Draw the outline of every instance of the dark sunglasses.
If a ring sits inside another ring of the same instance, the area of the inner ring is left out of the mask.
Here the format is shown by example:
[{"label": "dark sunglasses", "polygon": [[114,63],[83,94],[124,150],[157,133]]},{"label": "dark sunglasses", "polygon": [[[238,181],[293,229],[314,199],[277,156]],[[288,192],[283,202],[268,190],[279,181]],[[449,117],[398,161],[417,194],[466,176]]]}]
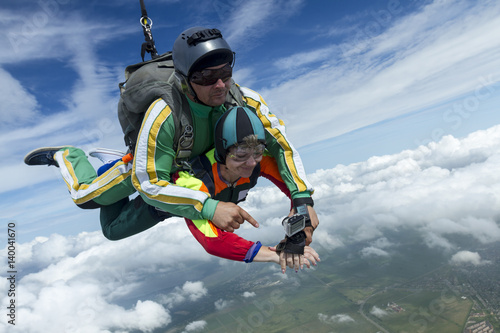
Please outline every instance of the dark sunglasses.
[{"label": "dark sunglasses", "polygon": [[191,82],[202,86],[207,86],[215,84],[219,79],[225,82],[229,80],[232,76],[232,68],[231,64],[227,63],[226,65],[220,68],[216,69],[205,69],[192,73],[190,79]]}]

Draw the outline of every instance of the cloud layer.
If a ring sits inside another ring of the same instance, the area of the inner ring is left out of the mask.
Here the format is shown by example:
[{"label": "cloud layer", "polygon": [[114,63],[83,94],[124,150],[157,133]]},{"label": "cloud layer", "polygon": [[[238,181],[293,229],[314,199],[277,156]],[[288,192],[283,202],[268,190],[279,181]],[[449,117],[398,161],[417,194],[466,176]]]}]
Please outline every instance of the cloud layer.
[{"label": "cloud layer", "polygon": [[[176,286],[167,281],[158,282],[158,271],[167,277],[173,274],[177,282],[184,272],[179,266],[188,263],[198,263],[209,260],[199,245],[194,243],[186,227],[178,222],[160,225],[157,232],[147,233],[118,242],[110,242],[97,232],[80,234],[76,237],[65,237],[55,234],[48,238],[38,238],[29,243],[18,244],[17,251],[18,255],[17,310],[18,320],[15,327],[24,332],[46,332],[58,327],[63,331],[84,331],[88,332],[131,331],[137,330],[145,332],[168,325],[171,321],[170,309],[180,304],[198,301],[208,293],[201,281],[186,281]],[[135,294],[143,294],[148,291],[155,294],[153,298],[136,300]],[[4,277],[1,282],[2,290],[6,290],[7,281]],[[5,296],[2,300],[2,305],[7,305],[8,300]],[[175,234],[175,240],[168,237],[169,232]],[[162,292],[170,285],[172,289],[167,293]],[[3,320],[1,324],[5,329],[7,324]],[[179,253],[183,253],[182,258],[177,257]]]}]

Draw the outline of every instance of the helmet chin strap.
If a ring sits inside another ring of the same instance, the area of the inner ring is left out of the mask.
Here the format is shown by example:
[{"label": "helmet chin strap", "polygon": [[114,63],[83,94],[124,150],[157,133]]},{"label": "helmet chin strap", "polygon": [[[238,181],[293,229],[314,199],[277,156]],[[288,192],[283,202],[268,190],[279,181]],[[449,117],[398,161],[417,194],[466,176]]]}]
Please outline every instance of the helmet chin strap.
[{"label": "helmet chin strap", "polygon": [[195,103],[203,105],[208,106],[208,105],[201,101],[198,97],[189,80],[187,80],[187,84],[188,88],[185,90],[188,90],[184,93],[187,93],[192,96]]},{"label": "helmet chin strap", "polygon": [[188,78],[182,74],[177,72],[175,73],[177,81],[176,79],[176,81],[182,92],[187,95],[188,98],[192,99],[195,103],[208,106],[208,105],[204,103],[199,99]]}]

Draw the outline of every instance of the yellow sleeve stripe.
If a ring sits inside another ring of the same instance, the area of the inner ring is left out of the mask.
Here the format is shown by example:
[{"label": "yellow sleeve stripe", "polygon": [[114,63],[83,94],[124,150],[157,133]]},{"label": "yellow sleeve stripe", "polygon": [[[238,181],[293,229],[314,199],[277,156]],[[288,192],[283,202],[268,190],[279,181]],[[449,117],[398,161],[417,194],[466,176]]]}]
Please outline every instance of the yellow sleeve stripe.
[{"label": "yellow sleeve stripe", "polygon": [[163,125],[172,113],[170,108],[163,99],[158,99],[151,105],[146,114],[137,140],[133,167],[132,180],[133,186],[139,191],[152,200],[168,204],[183,205],[190,205],[200,212],[208,195],[202,192],[189,189],[174,185],[165,180],[158,179],[156,171],[158,169],[155,160],[155,151],[158,135]]},{"label": "yellow sleeve stripe", "polygon": [[308,191],[306,190],[312,191],[312,187],[307,180],[306,174],[299,154],[290,142],[287,140],[286,135],[284,122],[271,113],[267,105],[259,94],[247,88],[241,87],[243,94],[248,105],[254,109],[263,123],[265,128],[270,135],[275,138],[278,144],[283,148],[286,165],[296,185],[299,192]]},{"label": "yellow sleeve stripe", "polygon": [[122,161],[117,162],[114,166],[98,177],[97,177],[89,184],[81,184],[71,163],[66,158],[70,151],[67,150],[56,152],[55,158],[58,162],[61,173],[72,198],[76,204],[82,204],[96,198],[116,185],[127,179],[131,175],[132,169],[132,164],[126,164]]},{"label": "yellow sleeve stripe", "polygon": [[215,238],[218,237],[218,231],[211,221],[207,220],[194,220],[192,221],[199,231],[203,233],[206,237],[211,237]]},{"label": "yellow sleeve stripe", "polygon": [[[155,147],[157,147],[157,140],[158,134],[163,124],[166,120],[172,113],[170,107],[161,99],[154,102],[150,107],[148,111],[152,110],[155,117],[150,116],[147,118],[151,125],[148,129],[149,136],[148,136],[146,153],[147,151],[147,164],[146,166],[150,181],[153,183],[158,183],[158,178],[156,173],[155,156]],[[141,129],[141,134],[143,132],[143,128],[147,122],[143,122]],[[156,113],[153,111],[157,111]],[[147,116],[146,114],[145,120]]]}]

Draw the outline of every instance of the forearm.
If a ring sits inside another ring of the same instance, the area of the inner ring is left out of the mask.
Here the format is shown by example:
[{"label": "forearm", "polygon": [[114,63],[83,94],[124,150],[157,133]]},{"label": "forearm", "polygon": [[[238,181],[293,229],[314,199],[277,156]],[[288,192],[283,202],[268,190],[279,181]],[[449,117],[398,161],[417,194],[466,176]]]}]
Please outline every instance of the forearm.
[{"label": "forearm", "polygon": [[[161,199],[153,198],[149,197],[143,193],[141,193],[141,196],[146,203],[168,213],[173,214],[171,215],[192,219],[202,219],[203,217],[201,212],[203,208],[203,204],[201,201],[194,203],[190,202],[182,203],[179,201],[174,200],[170,202],[167,202],[168,196],[163,195]],[[176,186],[174,185],[168,185],[171,186]]]},{"label": "forearm", "polygon": [[278,255],[275,251],[273,251],[267,246],[261,246],[260,250],[254,258],[253,261],[256,262],[272,262],[278,264],[280,259]]},{"label": "forearm", "polygon": [[225,232],[216,227],[209,220],[193,220],[185,219],[188,227],[192,234],[203,247],[207,253],[226,259],[238,261],[245,261],[252,249],[256,243],[247,240],[234,233],[229,232]]}]

